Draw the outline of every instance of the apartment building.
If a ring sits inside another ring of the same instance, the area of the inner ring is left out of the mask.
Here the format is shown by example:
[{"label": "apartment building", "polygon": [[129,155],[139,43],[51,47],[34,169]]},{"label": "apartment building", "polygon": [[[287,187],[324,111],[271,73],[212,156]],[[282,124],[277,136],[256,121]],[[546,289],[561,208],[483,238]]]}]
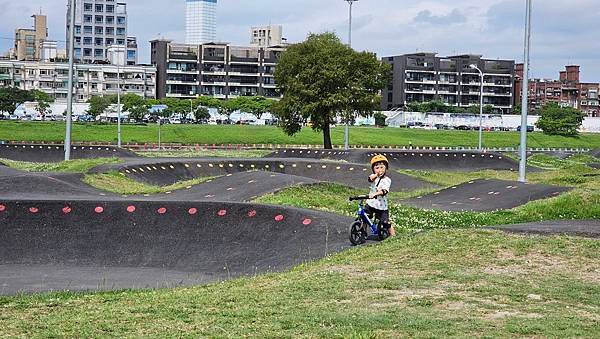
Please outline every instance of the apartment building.
[{"label": "apartment building", "polygon": [[[105,61],[107,57],[107,50],[111,45],[126,46],[127,50],[127,65],[137,65],[138,55],[136,38],[128,36],[128,16],[126,3],[113,0],[75,0],[75,21],[74,44],[74,57],[82,63],[91,63],[101,61]],[[69,16],[70,8],[67,11],[67,24],[66,28],[67,38],[67,46],[69,46]]]},{"label": "apartment building", "polygon": [[393,79],[382,92],[381,110],[389,110],[399,107],[403,107],[412,102],[424,102],[436,100],[440,100],[451,106],[460,107],[468,107],[480,104],[480,73],[469,65],[475,65],[484,73],[484,82],[483,99],[484,105],[491,105],[496,113],[503,114],[511,113],[513,105],[515,65],[513,60],[500,60],[484,59],[479,55],[463,55],[444,57],[438,57],[436,53],[415,53],[389,57],[384,57],[382,61],[391,65],[393,72]]},{"label": "apartment building", "polygon": [[210,43],[199,45],[179,44],[173,43],[169,40],[158,39],[151,41],[151,61],[157,70],[157,97],[193,98],[202,95],[225,99],[240,96],[264,96],[270,98],[280,98],[275,82],[274,75],[275,67],[281,54],[286,48],[277,46],[260,48],[232,46],[225,43]]},{"label": "apartment building", "polygon": [[47,16],[39,14],[35,14],[31,16],[34,20],[34,24],[33,28],[20,28],[15,30],[15,34],[14,57],[18,60],[35,60],[40,59],[41,55],[42,44],[48,39]]},{"label": "apartment building", "polygon": [[[600,98],[599,100],[600,87],[600,83],[584,83],[580,82],[580,66],[576,65],[565,66],[565,70],[559,72],[559,80],[547,79],[534,79],[529,81],[529,106],[530,112],[537,110],[549,102],[555,102],[564,107],[571,107],[576,108],[586,113],[591,117],[600,117]],[[515,87],[515,105],[521,105],[522,101],[523,75],[523,64],[514,65],[516,70]]]},{"label": "apartment building", "polygon": [[[84,103],[93,96],[116,95],[120,84],[122,94],[133,93],[145,98],[156,98],[156,68],[148,65],[122,66],[99,64],[77,64],[75,70],[73,97],[75,102]],[[0,87],[17,87],[24,90],[37,89],[49,94],[58,101],[66,101],[68,90],[68,63],[60,63],[32,61],[0,60]]]},{"label": "apartment building", "polygon": [[269,26],[252,27],[250,31],[250,35],[251,39],[250,44],[252,46],[265,47],[274,46],[278,46],[283,45],[285,40],[283,37],[283,27],[280,25],[267,25]]}]

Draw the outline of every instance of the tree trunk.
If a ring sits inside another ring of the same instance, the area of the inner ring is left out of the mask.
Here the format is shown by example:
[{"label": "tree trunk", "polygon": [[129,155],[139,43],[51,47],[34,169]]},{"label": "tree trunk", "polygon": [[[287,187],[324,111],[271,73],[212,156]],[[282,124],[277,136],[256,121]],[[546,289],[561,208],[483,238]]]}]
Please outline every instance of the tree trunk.
[{"label": "tree trunk", "polygon": [[323,135],[324,149],[331,149],[334,147],[332,147],[330,131],[330,127],[329,123],[326,123],[324,127],[323,125]]}]

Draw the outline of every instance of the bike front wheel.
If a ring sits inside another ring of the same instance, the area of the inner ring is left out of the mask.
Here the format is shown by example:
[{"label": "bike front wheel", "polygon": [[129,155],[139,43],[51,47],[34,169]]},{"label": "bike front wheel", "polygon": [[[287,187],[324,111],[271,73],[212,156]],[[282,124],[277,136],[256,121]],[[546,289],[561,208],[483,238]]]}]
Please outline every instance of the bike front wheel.
[{"label": "bike front wheel", "polygon": [[351,243],[356,246],[356,245],[360,245],[365,243],[366,241],[366,235],[363,228],[362,223],[361,221],[356,221],[351,225],[350,232],[350,236],[349,238]]},{"label": "bike front wheel", "polygon": [[382,226],[384,225],[379,224],[378,227],[378,238],[381,242],[382,241],[389,237],[389,229],[388,229]]}]

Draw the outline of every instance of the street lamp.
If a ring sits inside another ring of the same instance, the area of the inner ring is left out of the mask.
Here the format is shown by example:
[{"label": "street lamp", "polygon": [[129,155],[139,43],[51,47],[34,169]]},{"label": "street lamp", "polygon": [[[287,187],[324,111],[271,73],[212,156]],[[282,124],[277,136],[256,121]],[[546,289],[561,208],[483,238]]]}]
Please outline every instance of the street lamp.
[{"label": "street lamp", "polygon": [[[351,49],[352,45],[352,11],[353,3],[359,0],[343,0],[349,3],[349,26],[348,41],[348,45]],[[349,123],[347,120],[345,126],[344,142],[344,146],[345,150],[349,150]]]},{"label": "street lamp", "polygon": [[120,98],[121,92],[120,68],[120,58],[118,58],[117,63],[117,88],[118,86],[117,95],[117,111],[118,119],[117,123],[118,131],[118,141],[117,145],[120,149],[121,145],[121,102]]},{"label": "street lamp", "polygon": [[482,125],[483,103],[483,94],[484,76],[482,71],[475,64],[471,64],[469,67],[478,71],[480,75],[480,103],[479,124],[479,131],[478,150],[482,152]]},{"label": "street lamp", "polygon": [[73,77],[74,55],[74,35],[75,27],[74,29],[75,17],[75,0],[69,0],[69,49],[69,59],[68,84],[67,105],[66,130],[64,150],[65,154],[65,160],[70,160],[71,144],[72,111],[73,97]]},{"label": "street lamp", "polygon": [[529,85],[529,75],[530,53],[531,22],[532,0],[526,0],[527,5],[526,10],[526,23],[524,49],[524,61],[523,80],[522,97],[521,124],[521,132],[520,155],[519,178],[519,182],[526,182],[527,142],[527,124]]}]

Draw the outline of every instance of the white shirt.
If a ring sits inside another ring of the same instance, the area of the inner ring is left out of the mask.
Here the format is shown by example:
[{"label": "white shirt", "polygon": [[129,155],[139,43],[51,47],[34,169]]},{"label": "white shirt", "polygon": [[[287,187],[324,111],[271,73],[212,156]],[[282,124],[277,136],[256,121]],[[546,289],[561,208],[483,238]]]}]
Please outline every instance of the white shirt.
[{"label": "white shirt", "polygon": [[[379,190],[383,190],[389,192],[391,185],[391,180],[387,175],[382,178],[376,178],[374,182],[370,185],[370,193],[373,194],[379,191]],[[380,210],[388,210],[388,202],[387,195],[383,196],[377,196],[376,198],[366,200],[367,204],[373,208]]]}]

